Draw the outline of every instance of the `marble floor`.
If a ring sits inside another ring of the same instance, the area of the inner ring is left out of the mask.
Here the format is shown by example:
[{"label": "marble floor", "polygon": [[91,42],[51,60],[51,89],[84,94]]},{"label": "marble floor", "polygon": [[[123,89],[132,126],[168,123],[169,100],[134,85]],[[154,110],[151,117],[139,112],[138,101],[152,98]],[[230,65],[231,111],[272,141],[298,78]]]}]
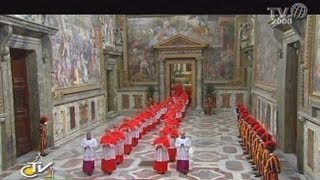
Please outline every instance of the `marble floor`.
[{"label": "marble floor", "polygon": [[[154,151],[151,144],[158,133],[163,124],[159,125],[157,130],[151,132],[140,140],[138,146],[135,147],[130,155],[126,156],[124,161],[112,175],[105,175],[101,172],[100,165],[100,157],[101,149],[98,150],[97,155],[96,168],[94,174],[90,177],[86,176],[82,171],[82,154],[79,145],[80,139],[85,135],[75,138],[68,142],[50,150],[50,154],[44,158],[50,162],[54,162],[54,179],[99,179],[103,180],[130,179],[153,179],[170,180],[197,179],[206,180],[213,179],[217,180],[232,179],[238,180],[245,179],[261,179],[254,177],[251,166],[246,159],[238,142],[238,134],[237,123],[234,114],[230,112],[221,112],[210,116],[196,115],[189,112],[184,120],[180,129],[183,129],[192,140],[190,170],[188,175],[179,174],[175,169],[175,163],[170,163],[168,172],[164,175],[157,174],[153,171],[152,166],[153,155]],[[0,179],[23,179],[19,171],[23,165],[22,161],[26,162],[35,159],[36,151],[20,159],[18,163],[7,171],[0,173]],[[93,129],[93,135],[99,139],[103,133],[104,128],[112,126],[122,118],[118,116],[112,122],[108,122]],[[288,171],[285,171],[281,174],[280,179],[299,179],[301,178],[291,176],[296,173],[293,169],[283,167]],[[286,165],[285,160],[280,158],[281,164]],[[43,175],[39,175],[38,179],[45,179]],[[290,172],[288,176],[286,172]]]}]

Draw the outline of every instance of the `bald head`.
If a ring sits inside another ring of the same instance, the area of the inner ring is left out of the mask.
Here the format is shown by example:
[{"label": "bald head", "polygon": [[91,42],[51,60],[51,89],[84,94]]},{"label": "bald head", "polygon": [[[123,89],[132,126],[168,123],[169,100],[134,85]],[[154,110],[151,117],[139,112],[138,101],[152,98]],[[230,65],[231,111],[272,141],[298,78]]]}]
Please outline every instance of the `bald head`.
[{"label": "bald head", "polygon": [[184,131],[180,131],[180,136],[181,138],[185,138],[185,132]]},{"label": "bald head", "polygon": [[86,135],[86,137],[89,141],[92,137],[91,132],[87,132]]}]

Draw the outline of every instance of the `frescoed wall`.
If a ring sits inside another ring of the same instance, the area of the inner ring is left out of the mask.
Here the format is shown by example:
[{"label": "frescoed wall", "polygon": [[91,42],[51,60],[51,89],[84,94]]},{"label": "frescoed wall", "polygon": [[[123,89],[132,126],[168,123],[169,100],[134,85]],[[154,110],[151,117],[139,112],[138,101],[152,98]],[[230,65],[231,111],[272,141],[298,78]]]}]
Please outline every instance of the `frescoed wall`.
[{"label": "frescoed wall", "polygon": [[28,21],[53,27],[59,29],[56,35],[51,37],[53,54],[53,65],[54,71],[53,80],[55,87],[53,88],[66,88],[81,85],[87,85],[99,83],[101,78],[100,69],[100,63],[99,61],[102,48],[104,44],[112,46],[114,45],[115,37],[114,33],[115,29],[115,16],[111,15],[98,16],[96,15],[10,15],[12,16],[24,19]]},{"label": "frescoed wall", "polygon": [[273,32],[273,30],[268,23],[270,19],[270,15],[258,15],[256,21],[256,67],[255,76],[256,82],[259,82],[268,85],[275,86],[276,82],[276,65],[278,57],[278,43]]},{"label": "frescoed wall", "polygon": [[98,16],[72,15],[56,15],[47,17],[49,25],[60,28],[57,34],[51,38],[52,42],[53,60],[54,75],[53,80],[55,88],[64,88],[81,85],[95,84],[100,82],[100,53],[102,49],[102,32],[101,23],[99,20]]},{"label": "frescoed wall", "polygon": [[208,40],[209,45],[208,49],[205,53],[204,64],[204,73],[206,80],[211,81],[231,80],[234,76],[234,65],[236,61],[235,36],[235,17],[215,16],[208,16],[208,22],[209,32],[208,30],[209,42]]},{"label": "frescoed wall", "polygon": [[156,63],[152,46],[179,33],[209,44],[209,46],[205,55],[204,64],[205,79],[210,81],[223,80],[228,80],[233,78],[235,57],[235,16],[225,16],[209,15],[203,16],[190,15],[186,16],[176,16],[154,17],[128,17],[128,37],[129,77],[132,82],[149,82],[157,79],[157,70]]}]

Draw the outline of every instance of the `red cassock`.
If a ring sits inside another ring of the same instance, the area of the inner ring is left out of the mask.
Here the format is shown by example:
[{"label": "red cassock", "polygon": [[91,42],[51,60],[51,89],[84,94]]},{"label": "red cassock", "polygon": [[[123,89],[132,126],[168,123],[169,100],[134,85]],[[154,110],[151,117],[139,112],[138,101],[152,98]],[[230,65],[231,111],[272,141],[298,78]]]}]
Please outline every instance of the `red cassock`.
[{"label": "red cassock", "polygon": [[[120,130],[115,130],[112,134],[117,138],[118,142],[119,144],[121,140],[121,144],[124,144],[124,141],[126,136],[124,132]],[[118,147],[122,149],[119,150],[120,153],[116,156],[116,160],[117,164],[119,164],[123,162],[123,158],[124,154],[123,156],[124,153],[122,147]]]},{"label": "red cassock", "polygon": [[139,136],[137,135],[139,135],[138,132],[138,128],[139,126],[136,120],[132,120],[134,121],[131,121],[129,127],[130,125],[130,129],[134,132],[132,139],[132,146],[135,147],[138,143]]},{"label": "red cassock", "polygon": [[146,126],[147,122],[148,118],[147,119],[147,115],[148,114],[144,113],[139,117],[141,117],[141,121],[143,124],[143,126],[142,135],[146,135],[147,131],[147,124]]},{"label": "red cassock", "polygon": [[[101,161],[101,168],[103,172],[110,174],[112,173],[112,171],[116,170],[116,166],[117,162],[116,163],[116,158],[109,154],[114,154],[112,153],[107,153],[108,155],[108,157],[103,157]],[[104,135],[101,139],[100,144],[107,145],[111,145],[109,146],[115,145],[117,144],[117,140],[113,135],[109,134],[108,135]]]},{"label": "red cassock", "polygon": [[151,128],[156,129],[157,125],[158,125],[158,121],[160,118],[161,117],[158,118],[158,114],[160,110],[158,106],[154,108],[153,111],[154,117],[156,118],[154,122],[153,123],[153,127]]},{"label": "red cassock", "polygon": [[171,139],[170,140],[170,148],[168,150],[170,161],[173,162],[176,160],[176,155],[177,151],[175,146],[175,142],[176,138],[178,138],[179,135],[178,130],[177,128],[171,126],[169,130],[169,135]]},{"label": "red cassock", "polygon": [[[151,125],[151,129],[156,129],[157,121],[153,121]],[[157,111],[158,110],[154,109],[152,111],[152,117],[156,117]]]},{"label": "red cassock", "polygon": [[141,132],[142,125],[142,122],[140,117],[136,117],[134,122],[135,122],[136,127],[137,125],[138,133],[138,141],[141,137],[142,130]]},{"label": "red cassock", "polygon": [[153,115],[150,110],[148,111],[147,112],[147,117],[148,121],[147,132],[150,132],[152,129],[152,124],[151,121],[150,123],[151,119],[149,119],[153,117]]},{"label": "red cassock", "polygon": [[124,131],[126,135],[126,137],[124,147],[124,154],[129,155],[131,153],[132,149],[132,139],[129,126],[127,122],[126,124],[122,124],[120,127],[120,130]]},{"label": "red cassock", "polygon": [[165,126],[161,131],[161,133],[165,133],[163,134],[168,135],[170,134],[170,131],[171,127],[169,126]]},{"label": "red cassock", "polygon": [[[164,153],[166,152],[164,151],[160,151],[156,150],[156,154],[156,158],[153,167],[154,170],[161,174],[164,174],[168,169],[168,162],[169,158],[167,156],[169,155]],[[153,144],[154,145],[158,147],[160,147],[164,149],[168,149],[170,146],[170,142],[168,137],[163,135],[155,139],[155,140]],[[161,153],[159,154],[157,154],[157,153]]]},{"label": "red cassock", "polygon": [[173,119],[172,118],[168,119],[165,121],[165,125],[168,126],[172,126],[179,127],[179,121],[177,119]]},{"label": "red cassock", "polygon": [[144,122],[142,117],[139,115],[136,120],[138,123],[137,123],[139,126],[139,138],[140,140],[143,134],[143,128],[142,127]]}]

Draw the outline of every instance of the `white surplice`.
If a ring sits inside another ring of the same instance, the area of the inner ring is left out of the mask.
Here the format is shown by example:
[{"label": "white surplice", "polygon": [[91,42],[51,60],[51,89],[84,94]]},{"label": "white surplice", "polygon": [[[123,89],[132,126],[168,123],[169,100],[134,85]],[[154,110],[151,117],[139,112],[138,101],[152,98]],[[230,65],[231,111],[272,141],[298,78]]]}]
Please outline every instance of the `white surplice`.
[{"label": "white surplice", "polygon": [[122,140],[118,140],[116,145],[115,146],[115,153],[116,157],[118,155],[123,155],[124,153],[124,140],[120,139]]},{"label": "white surplice", "polygon": [[138,132],[139,134],[143,132],[143,124],[141,124],[138,129]]},{"label": "white surplice", "polygon": [[91,140],[87,140],[87,138],[83,138],[80,144],[81,144],[82,149],[84,153],[84,156],[83,157],[84,161],[94,161],[95,159],[95,149],[97,146],[98,145],[96,139],[94,138],[89,139]]},{"label": "white surplice", "polygon": [[106,147],[102,146],[102,159],[107,160],[115,159],[116,154],[116,150],[115,149],[116,145],[111,144],[111,145],[109,148],[108,146]]},{"label": "white surplice", "polygon": [[132,144],[133,132],[130,130],[125,132],[126,136],[125,139],[124,144],[129,145],[127,144]]},{"label": "white surplice", "polygon": [[[155,157],[154,155],[155,161],[160,162],[169,161],[169,155],[167,149],[162,148],[158,148],[157,150],[156,148]],[[155,149],[157,146],[156,144]]]},{"label": "white surplice", "polygon": [[120,147],[119,141],[117,141],[117,143],[114,148],[115,150],[115,156],[119,155]]},{"label": "white surplice", "polygon": [[133,131],[133,137],[135,138],[139,138],[139,128],[135,129]]},{"label": "white surplice", "polygon": [[177,149],[177,155],[176,159],[179,160],[189,160],[189,150],[191,146],[191,140],[187,137],[186,137],[183,139],[179,137],[179,138],[176,139],[175,145]]},{"label": "white surplice", "polygon": [[117,143],[118,147],[118,155],[123,155],[124,153],[124,140],[122,140],[118,141],[118,145]]}]

